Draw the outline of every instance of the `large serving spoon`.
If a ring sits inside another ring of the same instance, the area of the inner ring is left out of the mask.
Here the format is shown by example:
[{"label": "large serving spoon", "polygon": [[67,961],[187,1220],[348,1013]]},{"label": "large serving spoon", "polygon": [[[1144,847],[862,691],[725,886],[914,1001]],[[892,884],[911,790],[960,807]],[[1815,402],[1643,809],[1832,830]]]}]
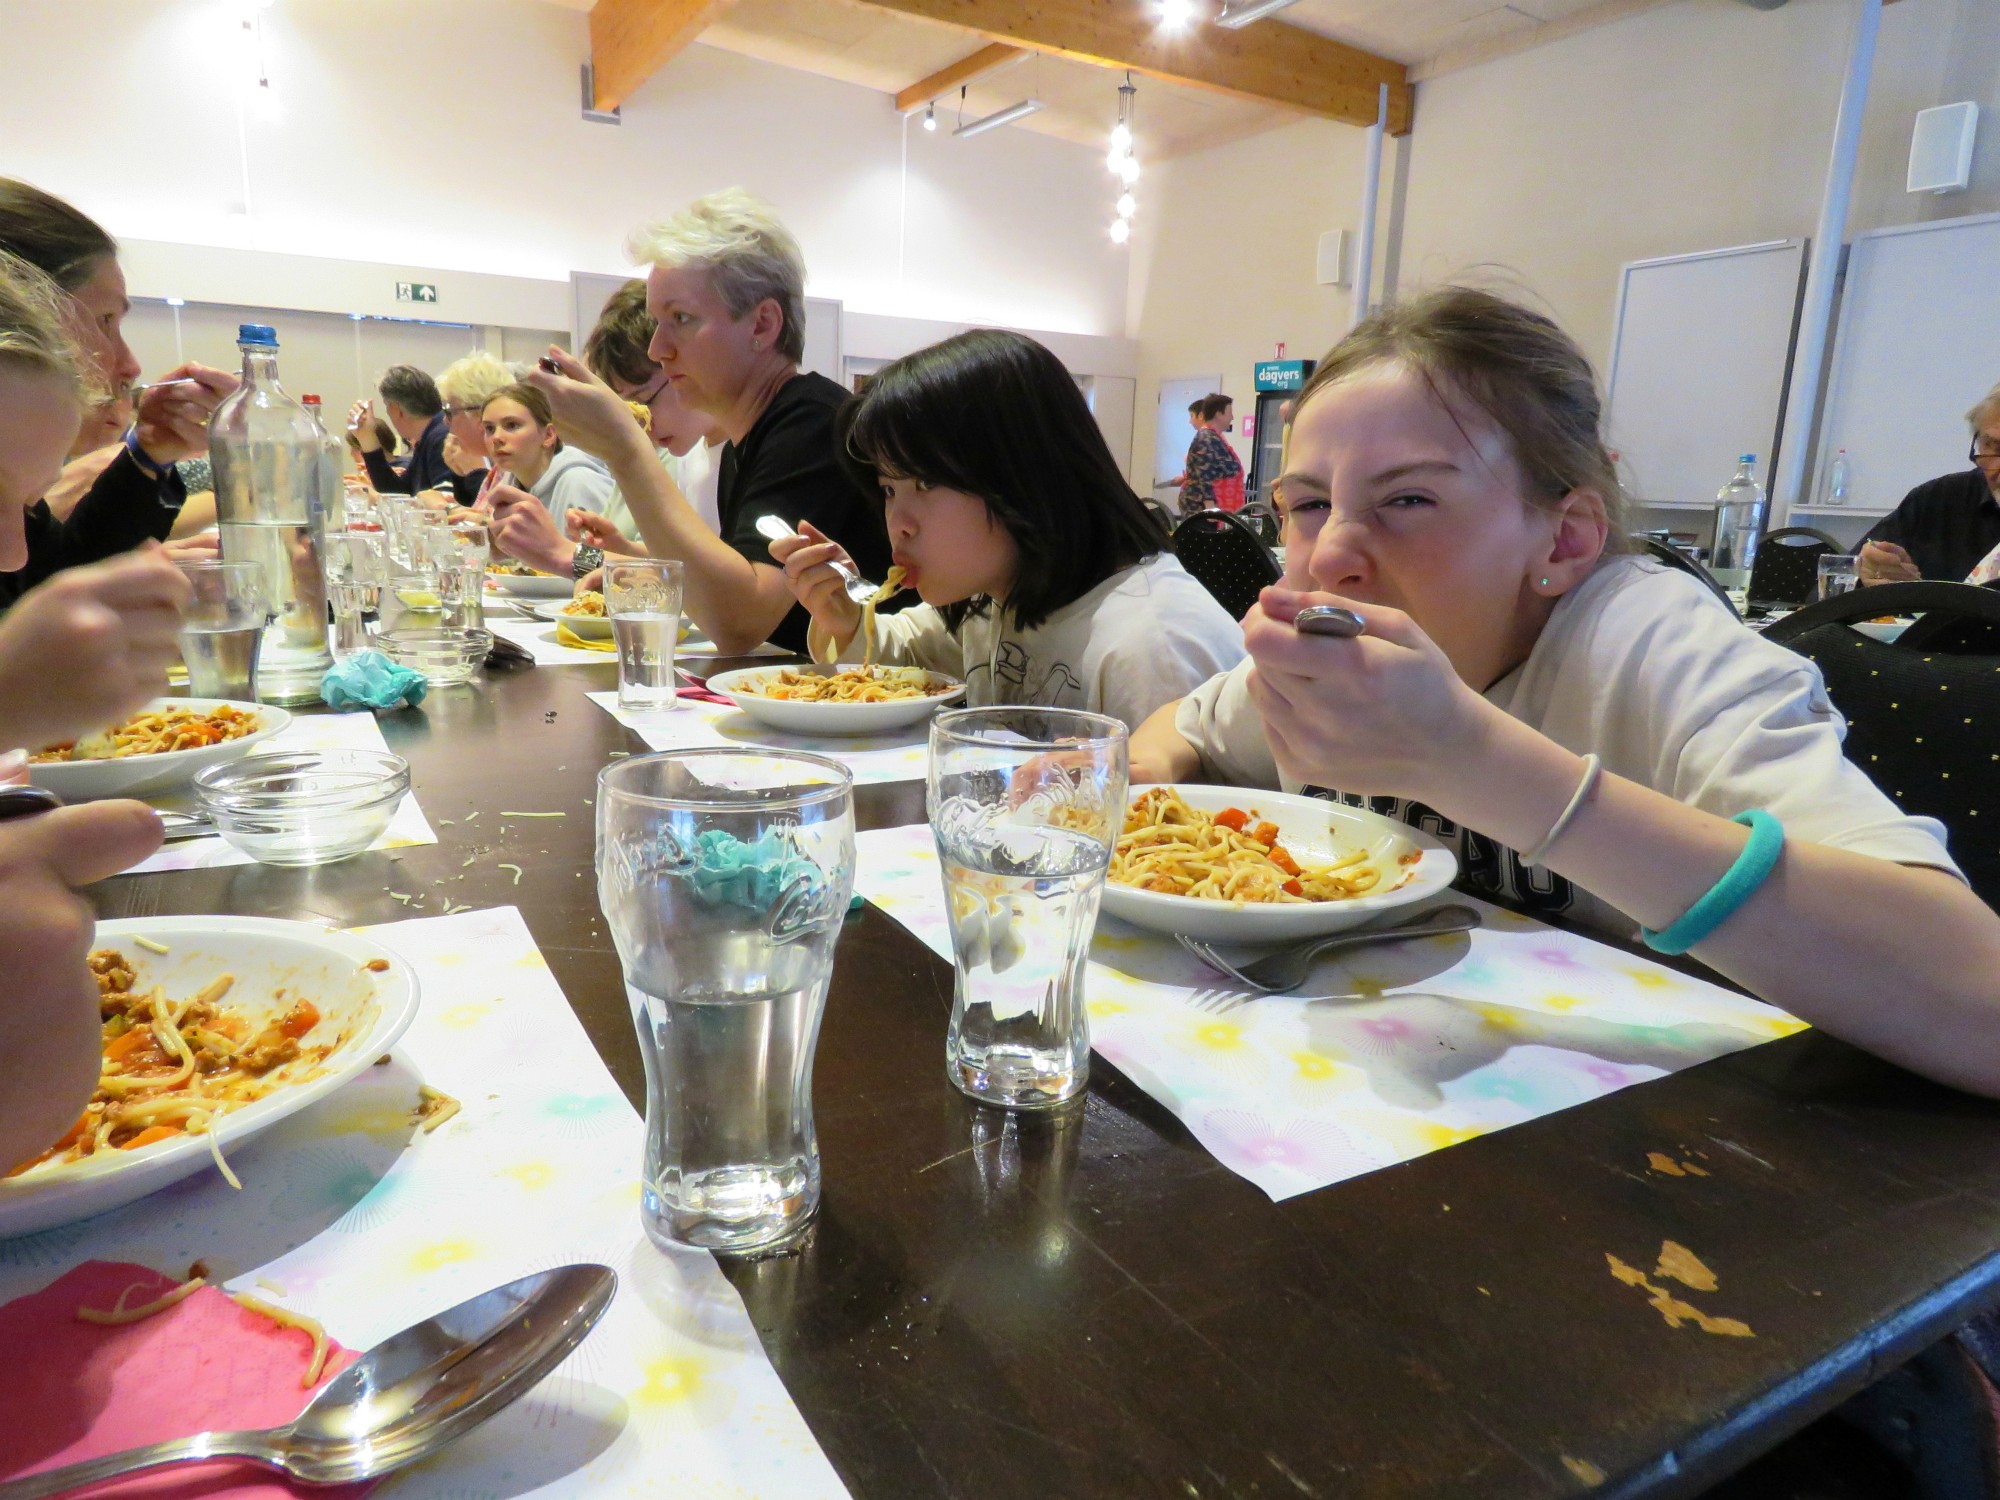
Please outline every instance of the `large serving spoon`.
[{"label": "large serving spoon", "polygon": [[584,1339],[617,1290],[616,1274],[602,1265],[578,1264],[536,1273],[479,1295],[381,1342],[326,1385],[290,1424],[262,1431],[219,1431],[166,1441],[0,1483],[0,1500],[32,1500],[134,1472],[171,1465],[235,1457],[265,1464],[307,1484],[336,1484],[371,1479],[413,1463],[461,1437],[534,1386]]}]

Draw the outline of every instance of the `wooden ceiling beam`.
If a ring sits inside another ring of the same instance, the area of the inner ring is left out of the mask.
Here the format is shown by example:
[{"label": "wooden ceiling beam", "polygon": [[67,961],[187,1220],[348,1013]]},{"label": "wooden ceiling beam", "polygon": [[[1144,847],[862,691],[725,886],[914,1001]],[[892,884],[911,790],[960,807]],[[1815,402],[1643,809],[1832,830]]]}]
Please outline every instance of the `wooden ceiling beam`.
[{"label": "wooden ceiling beam", "polygon": [[588,15],[595,107],[607,111],[617,108],[654,73],[699,37],[708,25],[727,9],[732,0],[596,0]]},{"label": "wooden ceiling beam", "polygon": [[907,114],[923,108],[953,91],[980,79],[1014,62],[1024,55],[1024,49],[1007,43],[994,42],[896,93],[895,102],[898,113]]},{"label": "wooden ceiling beam", "polygon": [[[1201,19],[1184,31],[1169,33],[1159,27],[1140,0],[862,0],[876,9],[955,26],[998,42],[1361,125],[1376,122],[1380,85],[1389,84],[1389,130],[1400,136],[1410,127],[1412,92],[1405,65],[1273,19],[1234,30],[1209,25],[1216,5],[1203,3]],[[620,4],[642,5],[648,0],[615,0]]]}]

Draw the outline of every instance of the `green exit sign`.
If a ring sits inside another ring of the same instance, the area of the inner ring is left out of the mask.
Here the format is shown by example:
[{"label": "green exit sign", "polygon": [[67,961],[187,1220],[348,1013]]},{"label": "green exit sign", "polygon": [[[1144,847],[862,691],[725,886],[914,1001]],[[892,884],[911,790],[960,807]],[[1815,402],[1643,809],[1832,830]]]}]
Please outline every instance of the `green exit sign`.
[{"label": "green exit sign", "polygon": [[435,284],[398,281],[396,285],[396,296],[399,301],[435,304],[439,300]]}]

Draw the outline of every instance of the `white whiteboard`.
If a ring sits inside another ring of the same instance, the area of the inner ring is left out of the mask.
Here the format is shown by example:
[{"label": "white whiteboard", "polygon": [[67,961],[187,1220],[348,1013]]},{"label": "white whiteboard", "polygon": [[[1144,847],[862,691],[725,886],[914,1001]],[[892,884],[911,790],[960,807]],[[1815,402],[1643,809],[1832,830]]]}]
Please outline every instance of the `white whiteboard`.
[{"label": "white whiteboard", "polygon": [[1634,497],[1641,505],[1708,508],[1743,452],[1757,454],[1759,475],[1768,486],[1783,406],[1803,282],[1805,241],[1792,239],[1629,263],[1622,268],[1608,377],[1608,435]]},{"label": "white whiteboard", "polygon": [[[1837,449],[1848,450],[1851,493],[1845,511],[1882,513],[1895,508],[1909,489],[1926,480],[1968,468],[1969,430],[1963,416],[2000,378],[2000,213],[1870,231],[1857,236],[1851,248],[1814,473],[1824,476]],[[1818,479],[1810,493],[1817,499],[1825,487]]]}]

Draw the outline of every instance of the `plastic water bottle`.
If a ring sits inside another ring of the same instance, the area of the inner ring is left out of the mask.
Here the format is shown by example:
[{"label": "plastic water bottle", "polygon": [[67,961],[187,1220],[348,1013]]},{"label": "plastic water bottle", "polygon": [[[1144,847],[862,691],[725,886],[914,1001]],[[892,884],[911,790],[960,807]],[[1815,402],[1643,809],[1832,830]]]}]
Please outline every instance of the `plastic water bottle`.
[{"label": "plastic water bottle", "polygon": [[334,497],[328,493],[329,473],[337,489],[338,467],[327,468],[325,434],[304,406],[286,393],[278,382],[276,333],[270,326],[244,323],[239,329],[243,385],[217,408],[209,433],[222,552],[226,560],[255,562],[262,572],[265,606],[269,617],[257,676],[260,699],[288,705],[318,701],[320,679],[332,662],[327,639],[326,593],[320,557],[325,515]]},{"label": "plastic water bottle", "polygon": [[1755,476],[1756,454],[1742,454],[1735,475],[1718,491],[1710,571],[1725,590],[1740,595],[1746,591],[1762,532],[1766,501],[1765,492]]},{"label": "plastic water bottle", "polygon": [[1829,469],[1827,489],[1823,503],[1828,506],[1847,506],[1851,474],[1846,452],[1843,448],[1838,450],[1836,456]]}]

